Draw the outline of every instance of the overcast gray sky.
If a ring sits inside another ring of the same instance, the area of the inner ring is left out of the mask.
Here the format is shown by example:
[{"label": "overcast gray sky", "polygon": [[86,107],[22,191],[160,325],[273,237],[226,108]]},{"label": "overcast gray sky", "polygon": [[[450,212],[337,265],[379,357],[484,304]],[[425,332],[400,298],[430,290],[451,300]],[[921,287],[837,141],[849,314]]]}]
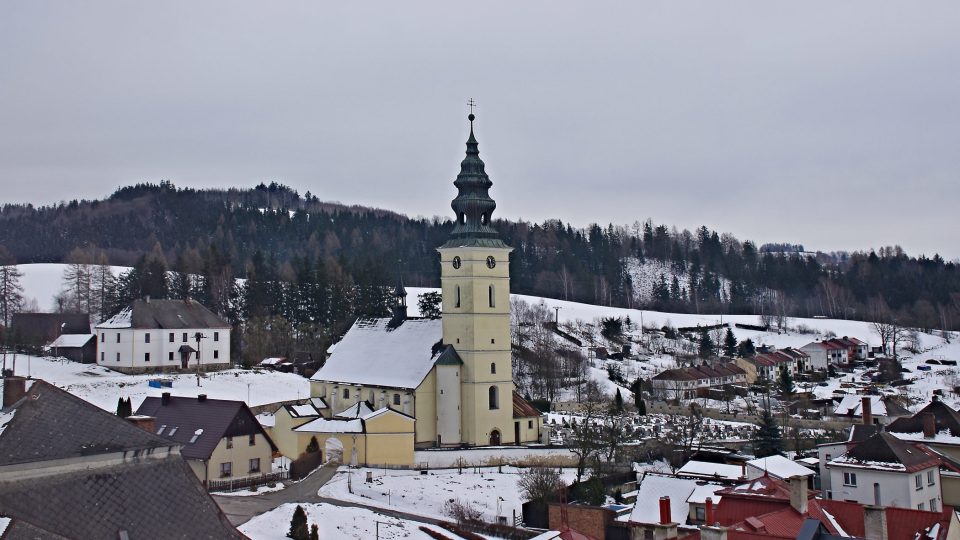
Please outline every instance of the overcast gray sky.
[{"label": "overcast gray sky", "polygon": [[684,228],[708,227],[755,240],[803,243],[808,249],[851,250],[900,244],[911,253],[960,257],[960,2],[768,2],[418,2],[132,2],[7,1],[0,4],[0,202],[45,202],[106,196],[122,184],[167,179],[182,187],[248,187],[272,179],[324,199],[383,207],[414,215],[447,215],[467,131],[467,98],[479,101],[477,133],[501,217],[627,224],[647,218]]}]

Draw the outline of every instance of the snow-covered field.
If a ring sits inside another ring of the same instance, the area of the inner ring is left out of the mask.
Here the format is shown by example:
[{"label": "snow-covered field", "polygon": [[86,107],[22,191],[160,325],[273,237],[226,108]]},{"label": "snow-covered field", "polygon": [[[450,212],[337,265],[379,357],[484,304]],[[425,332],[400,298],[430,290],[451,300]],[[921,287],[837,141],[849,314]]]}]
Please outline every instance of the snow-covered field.
[{"label": "snow-covered field", "polygon": [[[519,516],[524,499],[518,486],[521,469],[505,466],[500,473],[497,468],[486,468],[477,473],[472,469],[464,469],[461,475],[456,469],[430,472],[422,476],[419,471],[388,470],[363,468],[352,470],[343,466],[332,479],[319,490],[321,496],[429,517],[450,519],[443,510],[448,501],[459,499],[470,504],[482,513],[486,521],[495,522],[497,515],[511,517],[514,510]],[[575,479],[575,469],[564,469],[561,478],[568,484]],[[368,484],[365,480],[368,471],[373,473],[373,482]]]},{"label": "snow-covered field", "polygon": [[[305,504],[300,504],[305,510],[309,524],[317,524],[320,539],[365,539],[378,538],[386,540],[392,539],[431,540],[431,537],[419,529],[421,523],[387,516],[367,509],[341,507],[328,504]],[[286,540],[292,516],[297,504],[285,504],[273,510],[255,517],[238,527],[241,532],[253,540]],[[455,538],[452,533],[428,524],[427,527],[448,537]]]},{"label": "snow-covered field", "polygon": [[[199,387],[196,376],[191,374],[165,374],[159,376],[173,380],[173,388],[155,388],[148,386],[148,381],[159,375],[125,375],[94,364],[81,364],[64,360],[16,355],[15,374],[42,379],[68,391],[106,410],[116,411],[118,397],[131,398],[134,411],[147,396],[160,397],[163,392],[168,391],[175,396],[193,397],[204,393],[211,399],[226,399],[243,401],[254,406],[287,400],[309,397],[309,381],[299,375],[278,372],[238,370],[234,369],[201,375]],[[5,359],[5,366],[13,369],[14,355],[8,354]]]}]

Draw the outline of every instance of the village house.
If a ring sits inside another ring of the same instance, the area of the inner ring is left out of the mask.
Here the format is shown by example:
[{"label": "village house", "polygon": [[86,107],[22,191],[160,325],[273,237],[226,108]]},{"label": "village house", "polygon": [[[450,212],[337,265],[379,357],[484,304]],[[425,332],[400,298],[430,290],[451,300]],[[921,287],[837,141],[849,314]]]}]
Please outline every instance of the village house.
[{"label": "village house", "polygon": [[849,349],[842,345],[828,341],[819,341],[809,343],[799,349],[810,357],[810,365],[813,370],[826,371],[830,366],[846,367],[853,364],[849,356]]},{"label": "village house", "polygon": [[654,397],[661,400],[683,400],[706,396],[710,390],[722,391],[725,386],[746,384],[746,372],[735,363],[729,362],[711,366],[704,364],[696,367],[676,368],[663,371],[651,379],[651,386]]},{"label": "village house", "polygon": [[852,419],[869,424],[887,425],[899,418],[912,415],[909,411],[897,402],[896,398],[889,396],[868,396],[849,394],[845,394],[837,405],[833,408],[832,414],[836,419],[848,420]]},{"label": "village house", "polygon": [[96,326],[98,353],[97,364],[126,373],[137,373],[175,369],[190,369],[213,370],[228,368],[230,364],[230,342],[231,326],[206,307],[188,298],[183,300],[158,300],[147,297],[136,301],[116,315]]},{"label": "village house", "polygon": [[10,329],[10,338],[15,344],[39,351],[62,336],[77,336],[71,340],[78,340],[85,336],[90,337],[92,333],[89,314],[83,313],[30,313],[22,312],[12,314]]},{"label": "village house", "polygon": [[144,428],[160,436],[182,445],[181,454],[199,479],[207,486],[213,480],[236,479],[272,473],[272,454],[277,448],[245,403],[241,401],[209,399],[203,393],[197,397],[175,397],[166,392],[160,398],[147,397],[137,410],[135,420],[141,422]]},{"label": "village house", "polygon": [[23,539],[110,538],[114,539],[177,538],[241,539],[245,537],[235,529],[198,480],[180,454],[181,444],[141,429],[129,422],[43,381],[9,377],[3,380],[3,405],[0,411],[0,526],[3,539]]}]

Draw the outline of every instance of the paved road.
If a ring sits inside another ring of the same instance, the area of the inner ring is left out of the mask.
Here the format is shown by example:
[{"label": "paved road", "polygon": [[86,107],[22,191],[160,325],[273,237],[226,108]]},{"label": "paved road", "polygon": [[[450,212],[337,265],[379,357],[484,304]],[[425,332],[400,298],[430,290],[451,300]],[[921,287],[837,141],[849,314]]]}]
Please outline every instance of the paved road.
[{"label": "paved road", "polygon": [[314,503],[322,501],[317,495],[318,490],[333,477],[337,469],[337,465],[328,463],[315,471],[305,479],[297,483],[287,482],[287,487],[283,490],[248,496],[228,496],[213,494],[214,499],[231,522],[236,526],[246,522],[255,516],[271,510],[285,503],[300,502]]}]

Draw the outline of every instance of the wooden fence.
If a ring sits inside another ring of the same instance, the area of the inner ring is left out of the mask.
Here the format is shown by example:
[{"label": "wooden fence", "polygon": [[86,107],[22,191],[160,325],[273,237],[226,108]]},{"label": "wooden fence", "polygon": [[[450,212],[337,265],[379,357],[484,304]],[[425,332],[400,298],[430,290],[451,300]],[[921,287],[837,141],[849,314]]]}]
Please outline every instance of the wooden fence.
[{"label": "wooden fence", "polygon": [[208,491],[234,491],[242,489],[247,489],[281,481],[289,477],[289,471],[285,470],[271,473],[265,473],[257,476],[253,476],[238,478],[231,478],[216,480],[209,480],[207,484]]}]

